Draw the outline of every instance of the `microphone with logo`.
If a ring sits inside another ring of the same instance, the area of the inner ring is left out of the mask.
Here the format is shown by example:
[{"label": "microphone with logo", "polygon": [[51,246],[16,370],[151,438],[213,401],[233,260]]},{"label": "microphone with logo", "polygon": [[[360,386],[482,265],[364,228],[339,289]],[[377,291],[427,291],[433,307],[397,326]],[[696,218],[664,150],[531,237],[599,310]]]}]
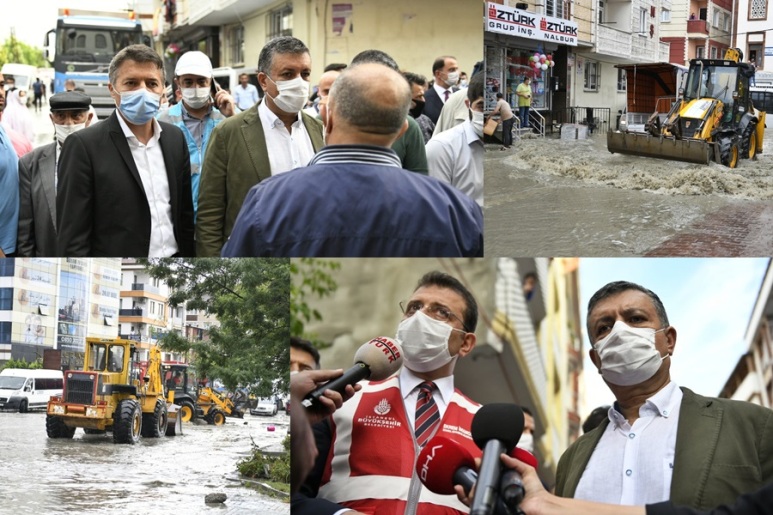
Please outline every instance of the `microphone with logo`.
[{"label": "microphone with logo", "polygon": [[328,388],[343,395],[346,386],[355,384],[364,379],[368,379],[372,381],[379,381],[389,377],[401,368],[403,360],[402,350],[396,341],[388,337],[376,337],[360,347],[354,357],[354,366],[344,372],[343,375],[327,382],[306,395],[301,404],[306,408],[320,407],[319,399]]},{"label": "microphone with logo", "polygon": [[[473,455],[459,443],[443,436],[434,436],[424,447],[421,451],[416,464],[416,471],[422,483],[432,492],[441,495],[455,495],[454,485],[461,485],[467,495],[475,484],[478,476],[474,469],[475,465]],[[499,515],[511,515],[502,502],[498,502],[494,514]]]},{"label": "microphone with logo", "polygon": [[472,437],[475,442],[483,451],[482,458],[470,513],[472,515],[489,515],[493,513],[494,506],[497,502],[502,472],[502,465],[500,457],[502,453],[510,454],[520,438],[524,425],[524,417],[522,409],[518,405],[501,403],[482,405],[473,418],[471,428]]}]

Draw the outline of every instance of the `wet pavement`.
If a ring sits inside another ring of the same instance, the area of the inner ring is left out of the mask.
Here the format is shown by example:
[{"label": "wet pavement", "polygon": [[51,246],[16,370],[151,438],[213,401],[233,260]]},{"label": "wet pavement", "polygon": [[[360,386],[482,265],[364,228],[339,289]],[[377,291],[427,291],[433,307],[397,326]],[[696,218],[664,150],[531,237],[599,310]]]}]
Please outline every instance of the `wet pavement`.
[{"label": "wet pavement", "polygon": [[[239,479],[235,464],[251,451],[251,437],[262,449],[279,450],[289,427],[289,417],[282,410],[274,418],[245,415],[245,419],[228,418],[226,425],[218,427],[196,423],[183,423],[183,435],[158,439],[144,438],[136,445],[113,445],[111,435],[87,435],[79,428],[72,440],[47,438],[44,413],[0,413],[0,432],[3,436],[0,458],[3,464],[0,485],[0,512],[12,508],[14,513],[36,513],[45,514],[73,513],[126,514],[138,515],[167,513],[202,514],[259,513],[269,515],[286,515],[290,513],[289,503],[269,496],[256,489],[243,486]],[[225,492],[228,500],[222,505],[204,504],[205,494]],[[275,431],[268,431],[268,425],[275,426]]]},{"label": "wet pavement", "polygon": [[605,134],[595,135],[588,140],[524,139],[508,151],[498,151],[499,145],[486,145],[485,166],[485,254],[491,256],[616,256],[649,255],[754,256],[773,255],[773,237],[770,230],[773,212],[773,128],[768,128],[765,137],[766,152],[753,161],[742,160],[734,171],[713,162],[708,166],[608,153]]}]

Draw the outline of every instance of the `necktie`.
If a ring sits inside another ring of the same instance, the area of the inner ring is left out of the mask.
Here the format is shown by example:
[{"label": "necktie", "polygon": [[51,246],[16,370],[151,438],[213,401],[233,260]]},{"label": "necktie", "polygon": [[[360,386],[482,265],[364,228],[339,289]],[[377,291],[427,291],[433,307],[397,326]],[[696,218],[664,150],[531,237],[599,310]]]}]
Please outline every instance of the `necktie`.
[{"label": "necktie", "polygon": [[439,410],[433,398],[432,393],[436,386],[433,382],[425,381],[419,385],[419,394],[416,406],[415,421],[415,435],[418,446],[423,447],[427,442],[440,422]]},{"label": "necktie", "polygon": [[444,93],[445,100],[446,102],[449,98],[450,93],[449,90],[445,90]]}]

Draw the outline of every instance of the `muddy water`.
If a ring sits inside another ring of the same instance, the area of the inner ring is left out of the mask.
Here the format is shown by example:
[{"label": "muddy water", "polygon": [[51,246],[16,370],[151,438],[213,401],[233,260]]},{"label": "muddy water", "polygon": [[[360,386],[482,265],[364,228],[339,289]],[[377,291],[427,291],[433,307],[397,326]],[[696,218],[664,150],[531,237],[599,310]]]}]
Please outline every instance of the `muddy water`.
[{"label": "muddy water", "polygon": [[[0,450],[0,513],[46,513],[154,514],[167,513],[202,514],[207,513],[257,513],[271,515],[290,514],[289,504],[269,497],[236,481],[236,462],[249,453],[251,436],[262,448],[279,449],[289,426],[289,417],[281,411],[276,417],[255,417],[247,414],[244,420],[229,419],[226,425],[219,427],[187,423],[183,425],[184,435],[159,439],[142,439],[138,445],[114,445],[110,435],[86,435],[78,428],[73,440],[48,439],[45,428],[45,413],[0,413],[0,432],[3,441]],[[224,492],[229,497],[224,505],[205,505],[204,495],[215,492]],[[275,431],[269,432],[266,427],[275,425]]]},{"label": "muddy water", "polygon": [[485,188],[486,255],[551,255],[616,256],[641,255],[705,216],[725,207],[768,205],[773,197],[773,129],[767,129],[765,144],[766,152],[755,161],[741,160],[738,168],[731,170],[715,163],[706,166],[610,153],[606,149],[606,135],[595,135],[589,140],[526,139],[516,143],[514,150],[499,153],[494,146],[487,146]]}]

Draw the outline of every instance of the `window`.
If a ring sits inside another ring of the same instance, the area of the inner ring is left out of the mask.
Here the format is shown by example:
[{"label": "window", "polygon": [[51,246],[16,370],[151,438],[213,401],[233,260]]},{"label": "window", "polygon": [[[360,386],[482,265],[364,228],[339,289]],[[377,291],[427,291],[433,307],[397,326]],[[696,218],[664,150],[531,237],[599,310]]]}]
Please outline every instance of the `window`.
[{"label": "window", "polygon": [[150,314],[155,314],[155,307],[156,303],[154,301],[150,301]]},{"label": "window", "polygon": [[267,41],[279,36],[292,36],[293,14],[292,5],[287,5],[279,9],[272,11],[267,18],[269,25],[267,32]]},{"label": "window", "polygon": [[626,70],[622,69],[618,69],[617,86],[617,92],[626,92],[627,80]]},{"label": "window", "polygon": [[720,12],[718,9],[714,9],[713,13],[712,24],[714,27],[718,28],[719,26],[719,22]]},{"label": "window", "polygon": [[564,3],[560,0],[547,0],[545,3],[545,14],[549,16],[553,16],[559,18],[564,18],[564,12],[563,14],[564,7]]},{"label": "window", "polygon": [[107,47],[107,40],[104,34],[99,34],[95,35],[95,48],[98,49],[106,49]]},{"label": "window", "polygon": [[756,19],[761,19],[763,20],[767,18],[766,8],[767,6],[767,0],[750,0],[749,15],[749,20]]},{"label": "window", "polygon": [[717,48],[712,46],[711,48],[710,46],[710,58],[712,59],[716,59],[717,57]]},{"label": "window", "polygon": [[11,343],[11,334],[12,322],[0,322],[0,343]]},{"label": "window", "polygon": [[603,0],[599,0],[598,5],[598,13],[597,20],[599,24],[603,24],[604,22],[604,11],[605,5]]},{"label": "window", "polygon": [[724,31],[729,31],[730,15],[726,14],[725,14],[723,18],[723,22],[722,27]]},{"label": "window", "polygon": [[667,23],[671,21],[670,14],[671,16],[670,10],[668,9],[662,9],[661,14],[661,22]]},{"label": "window", "polygon": [[639,35],[646,35],[647,31],[647,17],[648,13],[646,8],[640,8],[639,27]]},{"label": "window", "polygon": [[244,27],[241,25],[231,27],[227,34],[229,57],[231,63],[244,63]]},{"label": "window", "polygon": [[597,91],[599,87],[599,63],[591,61],[586,61],[585,65],[584,82],[584,89],[591,91]]},{"label": "window", "polygon": [[7,258],[3,259],[0,259],[0,277],[13,277],[14,273],[15,258]]},{"label": "window", "polygon": [[705,57],[705,48],[701,46],[696,48],[696,58],[701,59]]},{"label": "window", "polygon": [[0,310],[11,310],[13,306],[13,288],[0,288]]}]

